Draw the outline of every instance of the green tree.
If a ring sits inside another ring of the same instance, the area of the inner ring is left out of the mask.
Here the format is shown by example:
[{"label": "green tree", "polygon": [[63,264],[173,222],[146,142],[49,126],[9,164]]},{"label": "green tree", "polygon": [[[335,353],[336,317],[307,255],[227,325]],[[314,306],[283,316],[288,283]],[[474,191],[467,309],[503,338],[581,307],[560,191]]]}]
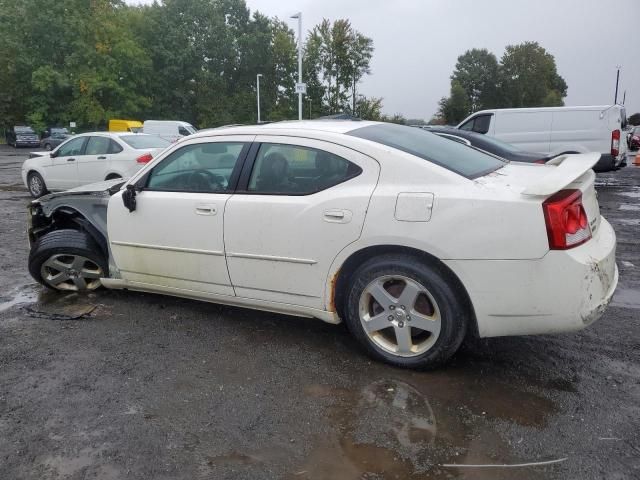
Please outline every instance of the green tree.
[{"label": "green tree", "polygon": [[457,124],[469,115],[470,111],[470,107],[467,93],[462,86],[456,81],[452,81],[450,96],[442,98],[439,103],[439,110],[437,116],[446,124]]},{"label": "green tree", "polygon": [[506,107],[538,107],[546,104],[557,105],[563,105],[562,99],[567,96],[567,85],[564,79],[558,74],[554,57],[536,42],[525,42],[518,45],[507,46],[501,61],[502,90]]},{"label": "green tree", "polygon": [[635,126],[638,125],[640,125],[640,112],[633,114],[628,117],[628,123]]},{"label": "green tree", "polygon": [[373,43],[371,39],[354,30],[348,20],[340,19],[332,23],[325,18],[321,23],[313,28],[309,34],[306,44],[305,67],[309,94],[314,99],[320,99],[323,104],[320,109],[325,113],[333,114],[343,111],[352,111],[356,109],[357,85],[364,76],[370,72],[370,62],[373,52]]},{"label": "green tree", "polygon": [[356,101],[356,105],[354,115],[364,120],[380,121],[382,117],[382,98],[368,97],[363,95],[359,95]]},{"label": "green tree", "polygon": [[466,51],[463,55],[459,56],[453,73],[451,77],[452,82],[457,82],[464,90],[467,97],[467,102],[471,111],[476,111],[488,108],[495,108],[500,106],[500,100],[498,95],[499,73],[499,67],[498,62],[494,54],[485,49],[472,49]]}]

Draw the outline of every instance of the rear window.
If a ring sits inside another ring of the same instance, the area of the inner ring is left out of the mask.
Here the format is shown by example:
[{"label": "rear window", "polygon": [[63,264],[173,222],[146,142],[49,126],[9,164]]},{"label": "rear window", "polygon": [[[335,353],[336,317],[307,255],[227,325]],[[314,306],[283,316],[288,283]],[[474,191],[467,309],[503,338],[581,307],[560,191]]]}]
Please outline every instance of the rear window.
[{"label": "rear window", "polygon": [[130,146],[135,149],[163,148],[164,148],[170,145],[170,142],[158,136],[150,135],[126,135],[119,138]]},{"label": "rear window", "polygon": [[391,124],[379,124],[356,129],[347,134],[365,139],[397,149],[428,161],[468,178],[475,178],[479,177],[503,167],[505,163],[497,158],[462,144],[441,137],[426,130]]}]

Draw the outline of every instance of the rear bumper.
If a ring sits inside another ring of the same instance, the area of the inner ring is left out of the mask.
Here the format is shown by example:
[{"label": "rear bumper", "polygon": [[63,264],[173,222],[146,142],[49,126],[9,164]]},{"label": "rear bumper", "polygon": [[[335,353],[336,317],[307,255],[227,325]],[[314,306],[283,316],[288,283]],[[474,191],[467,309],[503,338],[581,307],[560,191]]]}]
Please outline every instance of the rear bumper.
[{"label": "rear bumper", "polygon": [[545,334],[579,330],[600,319],[611,299],[618,282],[618,271],[615,260],[616,236],[610,224],[602,217],[598,231],[591,240],[583,245],[567,251],[551,251],[539,260],[458,260],[445,262],[459,277],[467,289],[475,310],[479,335],[483,337],[514,335]]}]

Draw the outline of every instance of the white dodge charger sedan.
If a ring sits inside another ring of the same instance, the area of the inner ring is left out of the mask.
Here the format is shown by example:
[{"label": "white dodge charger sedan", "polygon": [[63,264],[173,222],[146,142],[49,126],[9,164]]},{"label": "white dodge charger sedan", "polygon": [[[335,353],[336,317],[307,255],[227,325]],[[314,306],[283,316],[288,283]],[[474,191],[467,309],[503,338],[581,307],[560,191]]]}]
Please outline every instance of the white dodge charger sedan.
[{"label": "white dodge charger sedan", "polygon": [[101,286],[159,293],[320,319],[332,323],[343,321],[366,350],[376,358],[404,367],[434,367],[452,356],[468,333],[482,337],[551,333],[582,329],[600,317],[612,296],[618,282],[613,228],[599,213],[592,167],[598,160],[598,154],[563,155],[543,165],[509,163],[481,151],[444,139],[424,130],[390,124],[359,121],[304,121],[203,131],[169,147],[126,182],[112,182],[43,197],[30,205],[30,273],[42,284],[61,291],[91,290]]},{"label": "white dodge charger sedan", "polygon": [[50,152],[34,152],[32,157],[25,161],[22,167],[22,179],[32,196],[37,198],[50,191],[64,190],[109,179],[128,178],[136,172],[156,154],[168,146],[170,142],[154,135],[134,134],[127,132],[95,132],[73,136]]}]

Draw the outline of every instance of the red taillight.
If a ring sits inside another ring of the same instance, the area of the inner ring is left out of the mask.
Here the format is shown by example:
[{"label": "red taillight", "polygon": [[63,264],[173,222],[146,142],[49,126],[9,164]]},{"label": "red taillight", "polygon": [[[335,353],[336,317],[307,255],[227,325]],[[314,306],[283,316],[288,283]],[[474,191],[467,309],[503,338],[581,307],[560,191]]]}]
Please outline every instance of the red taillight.
[{"label": "red taillight", "polygon": [[617,157],[619,153],[620,137],[620,130],[613,130],[611,136],[611,152],[610,152],[613,157]]},{"label": "red taillight", "polygon": [[546,162],[546,160],[544,159],[539,159],[541,160],[537,160],[533,163],[538,164],[545,164]]},{"label": "red taillight", "polygon": [[586,213],[583,206],[582,199],[582,194],[580,190],[561,190],[543,202],[543,209],[547,230],[550,250],[565,250],[582,244],[588,241],[591,237],[591,231]]},{"label": "red taillight", "polygon": [[146,153],[136,158],[136,162],[141,164],[145,164],[149,162],[153,159],[153,157],[151,153]]}]

